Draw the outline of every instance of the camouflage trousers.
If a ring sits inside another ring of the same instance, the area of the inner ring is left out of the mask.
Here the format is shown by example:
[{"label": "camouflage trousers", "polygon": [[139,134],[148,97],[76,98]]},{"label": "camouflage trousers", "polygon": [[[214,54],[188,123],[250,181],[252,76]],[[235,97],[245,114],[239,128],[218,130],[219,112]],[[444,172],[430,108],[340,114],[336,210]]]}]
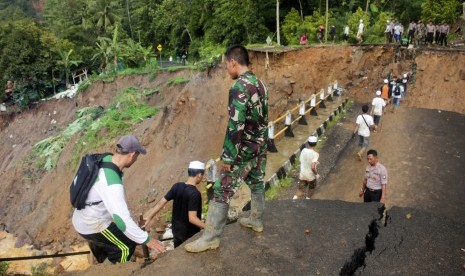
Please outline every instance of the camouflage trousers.
[{"label": "camouflage trousers", "polygon": [[232,197],[244,182],[246,183],[252,192],[266,189],[265,188],[264,181],[264,177],[266,165],[266,154],[253,159],[236,164],[232,164],[230,173],[222,171],[219,179],[214,183],[214,192],[213,201],[222,203],[229,204]]}]

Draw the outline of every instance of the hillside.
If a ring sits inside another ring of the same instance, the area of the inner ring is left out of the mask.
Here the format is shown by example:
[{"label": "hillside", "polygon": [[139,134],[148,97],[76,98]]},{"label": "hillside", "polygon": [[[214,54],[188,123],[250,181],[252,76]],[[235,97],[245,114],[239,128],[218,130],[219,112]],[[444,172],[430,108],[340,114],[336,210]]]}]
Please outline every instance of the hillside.
[{"label": "hillside", "polygon": [[[3,158],[0,164],[1,189],[0,202],[1,227],[11,232],[21,235],[26,232],[34,241],[47,242],[80,241],[70,223],[72,209],[68,199],[68,188],[75,171],[73,148],[83,133],[78,133],[69,139],[63,149],[55,169],[50,172],[30,169],[33,164],[27,164],[27,157],[36,143],[63,129],[75,119],[76,111],[84,107],[98,105],[108,108],[118,94],[128,87],[135,87],[140,90],[160,88],[160,93],[144,98],[148,105],[158,107],[159,111],[156,115],[135,125],[131,132],[140,137],[148,152],[131,168],[125,172],[126,194],[129,206],[134,215],[149,209],[147,202],[153,200],[155,190],[159,199],[174,182],[185,179],[187,162],[194,159],[205,160],[218,157],[221,151],[227,117],[226,106],[228,89],[232,82],[220,64],[207,75],[203,72],[183,70],[172,73],[160,72],[152,81],[147,75],[120,77],[111,83],[97,82],[76,98],[40,102],[35,108],[16,114],[1,116],[0,153]],[[254,50],[251,57],[253,71],[268,85],[270,100],[270,118],[275,118],[297,104],[299,99],[305,99],[336,78],[356,102],[368,102],[390,70],[398,76],[404,73],[414,74],[415,82],[411,87],[405,104],[412,107],[444,110],[465,113],[465,107],[462,87],[465,83],[465,56],[464,52],[426,50],[417,52],[415,59],[407,59],[397,63],[393,62],[393,48],[381,46],[346,47],[330,46],[282,52],[268,52],[270,67],[266,68],[266,52]],[[190,79],[189,83],[167,86],[167,81],[175,77]],[[111,151],[117,139],[110,139],[99,151]],[[103,131],[98,138],[107,140]],[[51,125],[51,120],[56,120],[56,125]]]}]

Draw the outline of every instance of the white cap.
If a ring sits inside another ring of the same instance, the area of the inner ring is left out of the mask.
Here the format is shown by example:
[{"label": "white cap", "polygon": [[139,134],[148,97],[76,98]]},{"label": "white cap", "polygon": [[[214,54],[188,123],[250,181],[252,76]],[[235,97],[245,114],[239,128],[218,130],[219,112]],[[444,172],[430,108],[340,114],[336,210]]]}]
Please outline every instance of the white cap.
[{"label": "white cap", "polygon": [[379,89],[377,92],[376,90],[376,95],[379,96],[381,95],[381,91]]},{"label": "white cap", "polygon": [[360,18],[360,22],[363,22],[362,18],[361,20]]},{"label": "white cap", "polygon": [[189,163],[189,167],[187,168],[192,169],[201,170],[205,170],[205,164],[199,161],[193,161]]},{"label": "white cap", "polygon": [[308,142],[311,143],[317,143],[317,137],[315,136],[311,136],[308,138]]},{"label": "white cap", "polygon": [[386,83],[388,83],[388,79],[384,79],[384,83],[388,84]]},{"label": "white cap", "polygon": [[403,77],[406,78],[407,78],[407,74],[404,74]]}]

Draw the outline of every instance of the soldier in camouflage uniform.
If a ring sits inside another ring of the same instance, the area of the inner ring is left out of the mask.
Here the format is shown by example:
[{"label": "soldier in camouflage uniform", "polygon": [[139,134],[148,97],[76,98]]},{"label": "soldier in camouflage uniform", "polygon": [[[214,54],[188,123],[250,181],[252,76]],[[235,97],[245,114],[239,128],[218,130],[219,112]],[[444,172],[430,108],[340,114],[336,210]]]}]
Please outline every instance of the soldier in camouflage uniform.
[{"label": "soldier in camouflage uniform", "polygon": [[416,37],[415,39],[417,46],[423,45],[427,43],[425,42],[426,36],[426,28],[422,21],[419,21],[417,25],[415,37]]},{"label": "soldier in camouflage uniform", "polygon": [[214,196],[209,205],[205,230],[200,238],[186,245],[185,249],[190,252],[199,252],[219,248],[220,238],[226,222],[230,199],[241,185],[244,180],[251,190],[251,213],[249,217],[240,219],[241,225],[252,229],[257,232],[263,231],[263,225],[261,219],[264,210],[265,188],[263,181],[266,163],[268,128],[268,94],[265,86],[248,68],[250,63],[247,51],[243,46],[235,45],[229,48],[226,53],[227,70],[230,76],[236,80],[229,92],[229,100],[228,107],[229,119],[225,137],[222,155],[221,174],[220,179],[214,184]]}]

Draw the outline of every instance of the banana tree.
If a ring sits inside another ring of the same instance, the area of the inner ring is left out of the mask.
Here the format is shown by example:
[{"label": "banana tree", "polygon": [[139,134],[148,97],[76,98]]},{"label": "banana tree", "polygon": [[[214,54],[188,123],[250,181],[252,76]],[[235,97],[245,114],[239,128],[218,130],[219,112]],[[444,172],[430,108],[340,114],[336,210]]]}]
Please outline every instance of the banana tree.
[{"label": "banana tree", "polygon": [[69,75],[71,71],[71,67],[73,66],[77,66],[78,64],[82,62],[83,61],[77,60],[73,60],[72,61],[71,56],[73,52],[73,48],[68,51],[59,51],[59,54],[61,59],[57,61],[57,65],[61,66],[63,69],[65,74],[66,82],[66,86],[68,89],[69,85]]}]

